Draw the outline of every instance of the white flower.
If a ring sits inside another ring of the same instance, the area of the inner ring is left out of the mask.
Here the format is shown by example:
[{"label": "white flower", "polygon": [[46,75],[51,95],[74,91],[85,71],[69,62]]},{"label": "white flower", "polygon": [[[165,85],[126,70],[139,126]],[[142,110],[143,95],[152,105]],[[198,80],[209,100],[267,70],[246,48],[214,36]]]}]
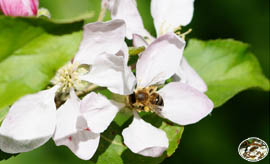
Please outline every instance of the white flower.
[{"label": "white flower", "polygon": [[[140,56],[136,65],[136,79],[129,82],[137,84],[135,91],[137,91],[152,86],[163,84],[168,79],[174,75],[178,68],[182,55],[183,49],[185,45],[184,41],[173,33],[168,33],[160,37],[151,43]],[[186,84],[181,82],[171,82],[156,92],[163,98],[164,106],[157,113],[161,116],[181,125],[191,124],[197,122],[209,114],[213,108],[213,104],[209,98],[201,92]],[[147,156],[156,157],[161,155],[168,147],[168,140],[165,133],[161,130],[154,127],[148,123],[144,122],[137,114],[135,109],[134,114],[134,119],[130,126],[123,131],[124,143],[135,153]],[[115,65],[115,67],[107,68],[109,72],[115,71],[117,62],[111,61],[111,65]],[[135,90],[131,89],[128,91],[131,95]],[[91,79],[95,79],[94,74]],[[133,79],[135,78],[129,77],[129,79]],[[122,83],[127,80],[122,80]],[[127,66],[125,69],[129,69]],[[114,78],[112,75],[110,78]],[[115,80],[119,80],[116,77]]]},{"label": "white flower", "polygon": [[[151,0],[151,13],[153,17],[156,31],[158,37],[169,32],[172,32],[180,26],[184,26],[190,23],[192,18],[194,9],[193,5],[195,0]],[[130,40],[133,33],[133,40],[134,46],[146,46],[154,40],[154,39],[145,29],[136,4],[136,0],[103,0],[102,5],[107,8],[111,11],[111,15],[113,19],[122,19],[126,21],[127,27],[127,33],[126,37]],[[176,72],[174,76],[174,80],[183,82],[197,89],[202,92],[207,92],[207,86],[203,80],[189,64],[185,58],[183,57]],[[147,38],[145,42],[143,37]],[[139,35],[144,36],[140,38]]]},{"label": "white flower", "polygon": [[[189,85],[198,90],[202,92],[206,92],[207,90],[207,86],[203,80],[189,64],[185,58],[184,56],[179,60],[181,60],[179,65],[177,68],[175,75],[172,77],[174,81],[179,81]],[[140,46],[148,47],[149,45],[140,35],[134,34],[133,37],[133,45],[136,47],[142,47]],[[183,54],[184,48],[184,46],[181,51],[181,54]],[[180,38],[180,41],[181,39],[184,44],[185,42],[184,40]]]},{"label": "white flower", "polygon": [[[172,32],[181,25],[181,26],[185,26],[190,23],[193,16],[194,6],[193,8],[194,0],[151,0],[151,13],[153,17],[156,30],[158,36],[162,35],[168,32]],[[140,14],[137,8],[136,0],[102,0],[102,6],[107,8],[110,10],[112,19],[121,19],[125,21],[127,25],[127,38],[132,40],[132,34],[138,34],[145,37],[150,37],[149,33],[145,29]]]},{"label": "white flower", "polygon": [[[150,44],[144,52],[140,56],[136,65],[137,90],[158,84],[162,84],[166,80],[170,78],[177,70],[185,44],[179,37],[172,33],[169,33],[160,37]],[[167,84],[157,92],[162,98],[164,102],[164,105],[159,112],[161,116],[181,125],[191,124],[197,122],[209,114],[213,108],[213,104],[209,98],[199,91],[181,82],[172,82]],[[165,149],[164,144],[166,141],[160,131],[160,135],[152,135],[150,129],[143,129],[143,127],[136,125],[136,116],[132,124],[132,125],[123,131],[124,142],[133,152],[149,156],[153,156],[160,155]],[[137,144],[142,140],[136,139],[143,135],[146,142],[155,142],[155,146],[150,146],[146,144]],[[127,134],[132,133],[133,135]]]},{"label": "white flower", "polygon": [[[121,34],[125,30],[124,22],[119,20],[114,20],[106,23],[93,23],[85,26],[86,30],[80,49],[73,62],[68,64],[59,70],[52,82],[55,86],[47,90],[41,91],[35,94],[26,95],[13,104],[10,109],[0,128],[0,149],[5,152],[10,153],[17,153],[30,151],[44,144],[51,138],[55,141],[56,145],[66,145],[75,154],[80,158],[86,160],[91,158],[94,154],[98,146],[99,140],[99,133],[103,132],[109,125],[115,116],[119,109],[115,105],[100,94],[92,93],[85,96],[81,102],[73,90],[80,90],[82,81],[79,79],[80,75],[77,67],[81,64],[91,64],[91,70],[94,70],[96,61],[95,56],[100,55],[99,57],[109,58],[108,62],[116,62],[119,58],[124,59],[124,56],[121,56],[125,33]],[[63,93],[71,95],[61,107],[56,110],[55,98],[56,93]],[[112,72],[116,79],[121,77],[123,79],[122,75],[116,74],[119,72]],[[119,90],[123,90],[120,86]],[[122,68],[127,69],[127,66]],[[108,71],[105,68],[104,72]],[[115,83],[117,87],[119,85]]]},{"label": "white flower", "polygon": [[75,57],[75,61],[83,64],[87,64],[91,65],[90,72],[85,75],[80,77],[80,79],[96,84],[100,86],[106,86],[110,90],[115,93],[125,95],[130,94],[129,92],[135,85],[133,76],[131,70],[127,65],[128,59],[128,48],[125,42],[126,28],[125,22],[122,20],[116,20],[118,19],[107,22],[103,22],[91,23],[84,26],[83,39],[81,43],[79,51]]},{"label": "white flower", "polygon": [[[60,108],[56,110],[54,99],[55,93],[58,88],[57,86],[50,89],[38,92],[38,93],[25,96],[13,104],[9,111],[0,128],[0,149],[5,152],[10,153],[28,152],[44,144],[52,137],[58,147],[60,145],[66,145],[75,154],[80,158],[87,160],[91,158],[97,149],[99,141],[99,134],[105,130],[119,109],[103,96],[98,94],[92,93],[84,97],[82,101],[78,99],[74,91],[71,90],[70,97]],[[98,120],[101,114],[107,120]]]}]

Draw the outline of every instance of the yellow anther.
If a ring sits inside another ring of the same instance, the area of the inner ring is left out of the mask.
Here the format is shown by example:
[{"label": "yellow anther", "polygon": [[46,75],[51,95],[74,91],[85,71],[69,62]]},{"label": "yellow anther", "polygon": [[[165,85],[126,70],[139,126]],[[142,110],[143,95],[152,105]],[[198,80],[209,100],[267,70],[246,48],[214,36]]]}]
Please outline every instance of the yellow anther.
[{"label": "yellow anther", "polygon": [[79,75],[76,71],[77,71],[79,64],[75,64],[70,63],[64,66],[65,67],[60,68],[55,77],[53,78],[52,82],[55,86],[56,84],[61,86],[60,88],[60,92],[69,92],[70,88],[75,86],[79,84],[81,81],[78,79]]}]

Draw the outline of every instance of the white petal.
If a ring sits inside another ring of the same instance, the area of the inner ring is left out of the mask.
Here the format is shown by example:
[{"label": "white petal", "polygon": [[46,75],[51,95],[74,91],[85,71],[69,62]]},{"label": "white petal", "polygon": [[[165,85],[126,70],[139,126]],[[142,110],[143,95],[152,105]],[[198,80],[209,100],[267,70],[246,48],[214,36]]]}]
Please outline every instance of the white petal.
[{"label": "white petal", "polygon": [[93,156],[97,149],[99,143],[100,135],[98,134],[93,133],[87,130],[81,130],[83,131],[79,131],[71,136],[64,138],[55,142],[57,146],[63,145],[67,146],[75,155],[84,160],[88,160]]},{"label": "white petal", "polygon": [[82,64],[92,64],[97,56],[103,52],[112,54],[116,54],[121,48],[124,42],[124,40],[126,32],[125,22],[122,20],[111,20],[113,21],[91,23],[84,26],[83,39],[80,46],[79,50],[75,57],[74,61],[79,63]]},{"label": "white petal", "polygon": [[87,124],[82,116],[81,117],[80,110],[80,105],[81,105],[80,101],[73,90],[72,90],[70,94],[70,98],[57,110],[57,120],[55,133],[53,137],[54,140],[57,146],[64,145],[65,145],[76,155],[80,158],[86,160],[90,159],[94,154],[98,146],[99,140],[99,135],[92,132],[90,132],[90,130],[87,126]]},{"label": "white petal", "polygon": [[148,43],[145,41],[143,37],[137,34],[133,34],[133,46],[136,47],[140,47],[144,46],[146,49],[148,47]]},{"label": "white petal", "polygon": [[177,70],[176,75],[173,77],[174,81],[180,81],[189,85],[198,90],[202,92],[206,92],[207,90],[207,86],[203,80],[197,73],[189,64],[185,58],[183,57],[180,63],[180,65]]},{"label": "white petal", "polygon": [[175,74],[180,62],[185,44],[184,40],[180,39],[179,37],[172,33],[168,33],[168,34],[162,36],[157,39],[151,44],[148,47],[140,56],[137,63],[136,69],[137,83],[138,87],[142,87],[143,88],[147,86],[155,84],[168,79],[169,78],[174,74]]},{"label": "white petal", "polygon": [[181,26],[185,26],[190,23],[193,15],[194,5],[194,0],[152,0],[151,3],[151,13],[153,17],[154,21],[154,24],[158,35],[164,34],[168,32],[173,32],[177,27]]},{"label": "white petal", "polygon": [[101,86],[106,87],[111,91],[118,94],[124,95],[128,95],[132,93],[135,85],[136,81],[135,77],[131,71],[131,70],[127,65],[128,58],[128,54],[127,50],[121,50],[123,51],[119,51],[116,55],[103,53],[98,56],[93,64],[89,73],[81,77],[81,79],[95,84]]},{"label": "white petal", "polygon": [[91,93],[84,97],[81,103],[81,112],[83,116],[86,121],[90,131],[94,132],[95,133],[100,133],[107,129],[107,128],[113,120],[119,110],[120,109],[105,97],[103,95],[92,92],[93,93]]},{"label": "white petal", "polygon": [[76,95],[73,90],[70,93],[70,97],[57,111],[56,124],[56,128],[55,133],[53,137],[54,140],[56,141],[72,135],[76,133],[81,129],[77,129],[77,123],[81,121],[78,121],[80,114],[80,101]]},{"label": "white petal", "polygon": [[125,21],[127,26],[127,33],[126,35],[128,39],[132,39],[132,34],[138,34],[151,38],[153,37],[145,30],[142,19],[139,12],[137,8],[136,0],[103,0],[103,5],[108,6],[106,7],[110,10],[112,19],[121,19]]},{"label": "white petal", "polygon": [[120,56],[124,58],[124,62],[125,66],[127,66],[129,58],[129,52],[128,54],[129,49],[126,43],[125,42],[122,46],[121,50],[116,54],[116,56]]},{"label": "white petal", "polygon": [[23,97],[13,104],[9,111],[0,128],[0,149],[5,152],[10,153],[14,153],[25,152],[30,151],[42,145],[48,141],[54,133],[56,121],[56,107],[54,101],[55,93],[58,88],[57,86],[47,90],[41,91],[35,94],[27,95]]},{"label": "white petal", "polygon": [[211,112],[213,108],[213,104],[211,100],[204,94],[201,92],[193,88],[186,84],[179,82],[172,82],[164,86],[160,91],[157,92],[162,96],[164,102],[164,106],[160,114],[164,117],[176,123],[181,125],[185,125],[195,123],[205,117]]},{"label": "white petal", "polygon": [[146,156],[155,157],[161,156],[164,151],[168,148],[168,139],[165,132],[157,128],[146,122],[137,116],[135,114],[135,116],[132,123],[127,128],[123,130],[122,134],[124,139],[124,143],[132,152]]}]

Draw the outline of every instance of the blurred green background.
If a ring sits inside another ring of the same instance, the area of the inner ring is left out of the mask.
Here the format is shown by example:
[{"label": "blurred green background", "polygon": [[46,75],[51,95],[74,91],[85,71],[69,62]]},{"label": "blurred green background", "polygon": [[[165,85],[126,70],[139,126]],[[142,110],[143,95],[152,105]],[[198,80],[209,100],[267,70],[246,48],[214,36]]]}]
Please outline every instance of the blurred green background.
[{"label": "blurred green background", "polygon": [[[264,92],[254,89],[240,93],[220,108],[215,109],[210,116],[204,119],[197,124],[186,126],[179,147],[174,155],[167,159],[162,163],[176,164],[180,163],[187,164],[201,163],[206,164],[226,164],[230,163],[235,164],[244,164],[249,163],[240,157],[237,150],[239,143],[243,140],[249,137],[258,137],[264,140],[269,144],[269,93]],[[233,38],[250,44],[252,50],[259,60],[267,77],[269,78],[269,0],[248,0],[244,1],[236,0],[225,0],[221,1],[217,0],[195,0],[195,11],[192,23],[184,29],[192,28],[193,32],[186,38],[198,38],[204,40],[223,38]],[[31,152],[21,154],[7,161],[3,161],[0,163],[9,164],[28,164],[32,163],[47,164],[58,164],[63,163],[67,164],[76,163],[91,163],[88,161],[83,161],[76,158],[66,147],[55,147],[54,142],[50,142],[44,146]],[[74,10],[70,10],[69,16],[73,17],[75,12],[83,12],[91,9],[91,6],[87,6],[89,0],[57,0],[56,3],[66,3],[67,6],[74,7]],[[150,0],[137,0],[140,11],[143,15],[145,25],[147,29],[154,33],[153,25],[149,10],[150,6]],[[269,154],[268,157],[257,163],[264,164],[269,164]],[[41,6],[46,6],[50,0],[40,0]],[[57,5],[53,12],[60,12],[64,9]]]}]

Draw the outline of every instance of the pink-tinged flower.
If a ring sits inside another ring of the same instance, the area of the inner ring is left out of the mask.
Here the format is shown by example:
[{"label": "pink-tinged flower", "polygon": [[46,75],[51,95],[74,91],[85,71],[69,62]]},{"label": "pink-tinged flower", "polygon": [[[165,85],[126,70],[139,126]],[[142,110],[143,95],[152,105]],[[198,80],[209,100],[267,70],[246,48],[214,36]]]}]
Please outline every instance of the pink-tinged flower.
[{"label": "pink-tinged flower", "polygon": [[[180,125],[186,125],[198,122],[200,120],[208,115],[213,110],[213,103],[205,94],[182,82],[172,82],[165,85],[165,81],[173,76],[176,72],[180,63],[185,45],[185,41],[173,33],[167,33],[152,42],[140,56],[136,65],[136,79],[130,77],[130,83],[137,83],[136,88],[130,88],[127,93],[134,96],[134,94],[149,88],[157,86],[163,86],[162,88],[151,92],[159,95],[162,99],[162,104],[157,110],[141,106],[141,109],[135,108],[133,121],[129,127],[123,130],[123,136],[125,145],[127,145],[131,151],[145,156],[158,157],[168,148],[168,140],[166,133],[146,122],[138,116],[137,111],[143,110],[147,112],[150,111],[155,113]],[[108,72],[115,72],[118,68],[118,61],[111,60],[110,63],[111,67],[106,68]],[[90,72],[89,77],[91,77],[93,81],[97,78],[96,83],[98,85],[102,83],[101,78]],[[96,68],[96,72],[102,72],[103,67]],[[120,84],[123,85],[126,80],[124,78]],[[147,43],[144,40],[140,40],[142,44]],[[115,77],[111,76],[109,77],[112,79]],[[104,76],[102,80],[106,80]],[[128,69],[128,66],[123,68]],[[117,77],[115,81],[119,80]],[[140,95],[144,97],[146,95]],[[136,99],[139,98],[135,96]]]},{"label": "pink-tinged flower", "polygon": [[36,16],[38,11],[39,1],[40,0],[0,0],[0,8],[1,8],[3,13],[8,16]]},{"label": "pink-tinged flower", "polygon": [[[118,80],[121,80],[127,77],[122,75],[121,71],[129,72],[127,65],[123,65],[128,58],[122,54],[122,47],[124,47],[125,25],[123,21],[117,20],[104,23],[93,23],[85,26],[84,38],[81,45],[80,49],[72,63],[70,63],[58,70],[56,75],[51,82],[55,85],[53,88],[29,95],[24,96],[12,105],[0,128],[0,149],[5,152],[10,153],[17,153],[30,151],[44,144],[51,138],[55,141],[56,145],[65,145],[76,155],[82,159],[88,160],[93,156],[98,146],[100,134],[107,128],[119,110],[119,108],[103,96],[92,92],[86,96],[80,101],[74,91],[79,91],[83,86],[83,81],[80,80],[80,76],[86,72],[79,69],[79,65],[87,64],[91,66],[91,70],[95,70],[96,65],[100,59],[94,59],[98,56],[108,62],[120,64],[117,70],[106,72],[106,65],[99,76],[109,74],[113,75],[115,81],[110,81],[109,76],[107,81],[112,83],[112,88],[116,88],[115,91],[122,91],[127,89],[118,84]],[[55,97],[56,94],[61,94],[70,95],[64,104],[56,110]],[[118,63],[120,61],[123,63]]]},{"label": "pink-tinged flower", "polygon": [[[158,37],[169,32],[174,32],[175,29],[180,26],[184,26],[190,23],[193,16],[194,4],[194,0],[151,0],[151,13],[153,17],[154,21],[155,28],[157,33],[157,37]],[[145,29],[143,23],[136,5],[136,0],[103,0],[102,3],[103,7],[107,7],[110,11],[113,19],[122,19],[126,21],[127,27],[127,33],[126,38],[131,39],[130,35],[134,34],[133,39],[134,46],[148,46],[148,42],[149,43],[153,42],[155,38],[150,35]],[[175,74],[173,78],[176,81],[180,81],[189,85],[197,89],[202,92],[207,92],[207,86],[201,77],[197,73],[189,64],[187,60],[183,57]],[[147,38],[145,42],[144,40],[145,36]]]},{"label": "pink-tinged flower", "polygon": [[[10,153],[28,152],[44,144],[51,138],[54,140],[57,146],[64,145],[68,147],[72,152],[80,158],[86,160],[90,159],[94,154],[98,146],[100,135],[98,134],[105,130],[112,120],[118,111],[118,108],[103,96],[92,92],[83,98],[83,100],[79,100],[74,91],[71,91],[70,98],[59,108],[56,110],[54,99],[58,86],[34,94],[28,95],[23,97],[12,105],[9,112],[3,122],[0,128],[0,149],[5,152]],[[101,118],[107,118],[105,119],[99,119]]]},{"label": "pink-tinged flower", "polygon": [[130,69],[127,65],[128,59],[128,48],[125,42],[126,26],[124,21],[115,19],[111,21],[105,22],[101,22],[91,23],[84,26],[83,37],[78,53],[76,55],[74,60],[78,62],[83,64],[87,64],[91,66],[90,72],[85,75],[80,77],[81,80],[83,80],[106,87],[113,92],[119,94],[125,95],[130,94],[129,91],[135,86],[134,79],[135,79]]}]

